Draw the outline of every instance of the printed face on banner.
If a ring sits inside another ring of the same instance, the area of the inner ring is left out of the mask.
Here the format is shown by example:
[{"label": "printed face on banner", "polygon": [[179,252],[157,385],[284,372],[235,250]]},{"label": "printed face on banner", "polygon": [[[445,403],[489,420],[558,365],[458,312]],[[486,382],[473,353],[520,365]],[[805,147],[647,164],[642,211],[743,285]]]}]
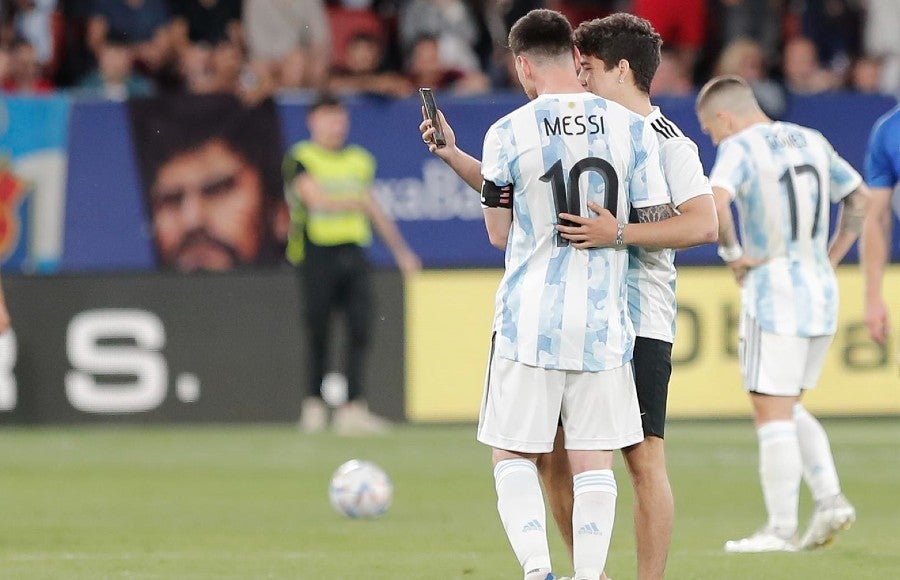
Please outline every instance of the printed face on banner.
[{"label": "printed face on banner", "polygon": [[171,100],[163,98],[138,101],[130,105],[138,163],[141,167],[150,219],[160,267],[186,272],[206,270],[221,271],[241,266],[277,263],[282,257],[289,219],[282,193],[280,163],[282,151],[276,111],[272,103],[248,109],[233,99],[218,95],[206,95]]},{"label": "printed face on banner", "polygon": [[213,140],[195,150],[178,155],[159,168],[155,184],[150,193],[153,225],[160,257],[164,264],[175,266],[178,270],[191,271],[200,269],[225,270],[238,264],[254,262],[264,238],[264,193],[259,171],[220,140]]}]

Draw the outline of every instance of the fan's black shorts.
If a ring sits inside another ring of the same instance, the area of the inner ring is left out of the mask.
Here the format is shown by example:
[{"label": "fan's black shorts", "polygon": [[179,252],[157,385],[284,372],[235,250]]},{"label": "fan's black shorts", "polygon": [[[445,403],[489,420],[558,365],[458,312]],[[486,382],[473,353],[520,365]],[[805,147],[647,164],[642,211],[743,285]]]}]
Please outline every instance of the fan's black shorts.
[{"label": "fan's black shorts", "polygon": [[637,337],[635,343],[632,363],[644,434],[646,436],[664,437],[668,388],[672,367],[671,361],[672,343],[651,338]]}]

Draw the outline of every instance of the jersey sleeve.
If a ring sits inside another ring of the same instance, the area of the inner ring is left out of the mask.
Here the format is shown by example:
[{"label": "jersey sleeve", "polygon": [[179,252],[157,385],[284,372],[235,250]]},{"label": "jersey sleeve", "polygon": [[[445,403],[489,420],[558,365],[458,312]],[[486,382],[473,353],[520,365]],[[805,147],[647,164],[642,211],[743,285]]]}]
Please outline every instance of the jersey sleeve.
[{"label": "jersey sleeve", "polygon": [[741,145],[733,140],[727,140],[719,146],[717,157],[709,178],[710,187],[720,187],[729,193],[732,198],[736,197],[742,186],[748,179],[748,172]]},{"label": "jersey sleeve", "polygon": [[863,182],[862,177],[852,166],[835,151],[833,147],[821,134],[820,137],[828,154],[829,166],[829,178],[831,182],[830,192],[831,202],[837,202],[844,198],[858,188]]},{"label": "jersey sleeve", "polygon": [[673,138],[663,142],[660,147],[665,179],[669,189],[673,204],[676,208],[680,205],[693,198],[702,195],[711,195],[712,191],[708,179],[704,173],[697,146],[693,141],[687,138]]},{"label": "jersey sleeve", "polygon": [[483,180],[491,182],[500,187],[514,183],[510,171],[510,163],[515,153],[511,138],[511,128],[509,124],[505,123],[501,125],[494,125],[489,128],[485,136],[483,148],[481,169]]},{"label": "jersey sleeve", "polygon": [[869,186],[880,188],[893,188],[900,181],[900,177],[891,163],[886,144],[888,120],[884,120],[875,126],[871,134],[867,148],[864,166],[865,179]]},{"label": "jersey sleeve", "polygon": [[629,181],[628,197],[632,206],[637,208],[668,204],[671,200],[662,169],[660,157],[658,140],[649,123],[643,123],[639,141],[633,138],[634,173]]}]

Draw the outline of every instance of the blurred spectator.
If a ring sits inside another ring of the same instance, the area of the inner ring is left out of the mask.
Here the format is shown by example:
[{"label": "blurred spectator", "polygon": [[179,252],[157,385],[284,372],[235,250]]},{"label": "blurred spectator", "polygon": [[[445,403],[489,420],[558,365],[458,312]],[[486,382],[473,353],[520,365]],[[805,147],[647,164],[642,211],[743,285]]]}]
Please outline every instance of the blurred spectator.
[{"label": "blurred spectator", "polygon": [[475,46],[479,39],[479,30],[473,15],[463,0],[410,0],[405,9],[400,16],[399,29],[401,44],[405,53],[411,58],[420,39],[424,37],[429,37],[435,40],[440,56],[440,60],[447,68],[463,71],[480,71],[481,67],[475,51]]},{"label": "blurred spectator", "polygon": [[268,68],[280,87],[289,89],[321,87],[326,80],[330,64],[330,34],[323,0],[244,0],[243,8],[245,37],[252,61],[258,61]]},{"label": "blurred spectator", "polygon": [[9,50],[1,46],[0,47],[0,89],[4,90],[12,76],[12,56]]},{"label": "blurred spectator", "polygon": [[153,88],[149,80],[133,71],[134,58],[134,48],[120,36],[112,35],[98,50],[98,69],[83,79],[79,86],[83,91],[114,100],[122,101],[132,97],[140,97],[152,94]]},{"label": "blurred spectator", "polygon": [[170,18],[165,0],[92,0],[89,19],[87,25],[87,43],[96,56],[109,34],[121,36],[136,48],[136,59],[154,74],[162,70],[168,62],[171,52]]},{"label": "blurred spectator", "polygon": [[707,31],[707,9],[706,0],[632,0],[632,12],[636,15],[647,19],[661,36],[666,46],[675,48],[679,58],[688,72],[692,75],[700,51],[706,41]]},{"label": "blurred spectator", "polygon": [[837,78],[829,71],[821,66],[815,44],[810,40],[804,37],[795,37],[787,42],[784,49],[783,64],[784,83],[789,92],[796,94],[815,94],[832,90],[838,86]]},{"label": "blurred spectator", "polygon": [[769,78],[762,49],[757,41],[747,38],[739,38],[730,42],[719,55],[714,71],[714,75],[736,75],[745,79],[750,85],[763,111],[772,118],[780,118],[786,110],[787,102],[785,92],[781,85]]},{"label": "blurred spectator", "polygon": [[17,37],[25,39],[34,47],[37,60],[43,67],[49,65],[54,55],[53,16],[58,0],[14,0],[13,5],[14,9],[13,28]]},{"label": "blurred spectator", "polygon": [[879,59],[882,67],[881,80],[882,91],[900,98],[900,32],[900,0],[868,0],[868,10],[865,26],[865,44],[866,54]]},{"label": "blurred spectator", "polygon": [[274,84],[266,67],[259,63],[247,63],[243,49],[239,43],[223,38],[213,49],[211,55],[211,64],[214,89],[219,92],[234,94],[240,98],[246,105],[254,105],[270,97],[274,92]]},{"label": "blurred spectator", "polygon": [[531,10],[545,7],[544,0],[485,0],[484,15],[487,28],[494,49],[488,67],[492,87],[499,89],[521,89],[517,73],[515,69],[515,60],[507,46],[509,30],[514,23]]},{"label": "blurred spectator", "polygon": [[425,36],[418,39],[412,46],[407,66],[407,77],[415,87],[429,87],[435,90],[449,90],[459,94],[468,94],[484,92],[489,89],[490,83],[485,75],[477,71],[467,71],[447,66],[441,59],[438,38]]},{"label": "blurred spectator", "polygon": [[683,61],[674,49],[662,48],[660,63],[652,80],[650,88],[650,93],[652,97],[663,95],[668,96],[687,96],[692,94],[693,90],[692,77]]},{"label": "blurred spectator", "polygon": [[872,57],[863,57],[856,59],[851,68],[850,79],[850,85],[853,90],[863,93],[879,93],[882,91],[881,84],[881,63],[876,59]]},{"label": "blurred spectator", "polygon": [[677,52],[672,49],[663,49],[660,53],[660,61],[650,86],[650,95],[654,97],[662,95],[670,97],[676,96],[685,97],[693,93],[694,89],[690,74],[687,68],[678,56]]},{"label": "blurred spectator", "polygon": [[780,41],[782,24],[784,16],[786,0],[717,0],[715,10],[721,29],[723,44],[739,38],[753,38],[758,42],[766,61],[774,61]]},{"label": "blurred spectator", "polygon": [[192,43],[180,53],[180,63],[179,70],[183,83],[183,89],[192,94],[208,94],[218,91],[217,80],[213,66],[211,47],[205,43]]},{"label": "blurred spectator", "polygon": [[[857,54],[860,43],[860,19],[855,0],[806,0],[799,5],[803,36],[807,37],[816,45],[820,61],[837,76],[843,78],[849,71],[852,59]],[[899,2],[896,7],[900,8]]]},{"label": "blurred spectator", "polygon": [[172,27],[173,44],[181,49],[191,42],[203,42],[214,45],[223,40],[229,40],[233,42],[242,42],[241,7],[241,0],[172,0],[171,7],[173,16]]},{"label": "blurred spectator", "polygon": [[34,93],[46,93],[53,91],[53,85],[43,76],[41,66],[37,59],[36,51],[32,45],[25,40],[20,39],[14,43],[11,49],[10,73],[3,85],[3,90],[7,92]]},{"label": "blurred spectator", "polygon": [[[332,45],[332,66],[345,67],[348,47],[355,38],[362,36],[374,38],[379,44],[383,42],[386,36],[385,25],[380,17],[371,10],[371,0],[343,0],[337,5],[328,6],[327,11]],[[383,53],[382,46],[379,45],[379,54]]]},{"label": "blurred spectator", "polygon": [[403,98],[415,93],[415,88],[409,79],[397,73],[382,70],[383,52],[381,43],[377,37],[365,33],[354,36],[348,43],[343,66],[338,66],[332,71],[329,88],[332,92],[343,93],[353,92],[360,93],[369,93]]}]

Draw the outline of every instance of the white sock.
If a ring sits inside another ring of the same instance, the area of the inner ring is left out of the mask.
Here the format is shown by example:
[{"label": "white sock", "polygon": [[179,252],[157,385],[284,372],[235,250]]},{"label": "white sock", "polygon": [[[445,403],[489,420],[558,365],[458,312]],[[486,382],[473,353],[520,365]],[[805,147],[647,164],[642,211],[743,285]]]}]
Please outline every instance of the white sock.
[{"label": "white sock", "polygon": [[530,580],[530,576],[544,578],[551,569],[546,527],[545,505],[535,462],[524,459],[510,459],[498,462],[494,468],[494,477],[498,500],[498,511],[511,546],[524,570],[526,579]]},{"label": "white sock", "polygon": [[796,403],[793,410],[793,418],[796,425],[803,465],[803,475],[816,503],[820,503],[825,500],[840,494],[841,490],[828,437],[820,422],[804,408],[802,404]]},{"label": "white sock", "polygon": [[586,471],[574,476],[574,502],[573,511],[574,555],[575,578],[599,579],[606,565],[614,521],[617,492],[616,481],[612,469]]},{"label": "white sock", "polygon": [[776,529],[781,536],[790,537],[796,532],[798,520],[799,489],[802,476],[802,463],[796,425],[793,421],[778,420],[766,423],[757,428],[759,443],[759,470],[762,489],[768,516],[768,525]]}]

